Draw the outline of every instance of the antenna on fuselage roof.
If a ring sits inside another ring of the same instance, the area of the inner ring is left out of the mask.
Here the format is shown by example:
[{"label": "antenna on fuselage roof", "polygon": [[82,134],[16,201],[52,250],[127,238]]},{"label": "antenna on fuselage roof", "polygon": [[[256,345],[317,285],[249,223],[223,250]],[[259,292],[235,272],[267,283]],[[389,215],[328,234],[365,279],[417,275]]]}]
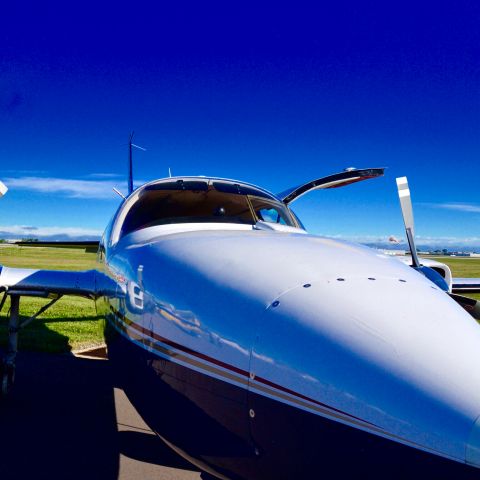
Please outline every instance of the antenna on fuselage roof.
[{"label": "antenna on fuselage roof", "polygon": [[137,145],[132,142],[134,134],[134,131],[132,131],[129,137],[129,161],[128,182],[128,195],[130,195],[133,191],[133,166],[132,153],[133,147],[137,148],[143,151],[146,151],[146,149],[142,147]]},{"label": "antenna on fuselage roof", "polygon": [[172,176],[171,168],[169,166],[168,170],[169,174],[169,178],[173,177]]},{"label": "antenna on fuselage roof", "polygon": [[126,200],[126,198],[119,190],[114,187],[113,186],[113,191],[118,195],[125,200]]}]

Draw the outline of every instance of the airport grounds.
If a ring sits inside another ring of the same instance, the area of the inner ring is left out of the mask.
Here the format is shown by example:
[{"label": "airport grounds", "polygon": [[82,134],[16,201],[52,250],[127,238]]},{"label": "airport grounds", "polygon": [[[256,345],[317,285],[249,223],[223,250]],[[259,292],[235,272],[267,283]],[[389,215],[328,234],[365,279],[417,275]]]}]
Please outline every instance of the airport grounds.
[{"label": "airport grounds", "polygon": [[[93,348],[103,344],[103,321],[101,317],[97,316],[94,303],[90,300],[71,296],[64,296],[50,309],[21,331],[19,338],[19,351],[26,351],[57,353],[65,353]],[[80,248],[62,248],[15,246],[0,247],[0,264],[9,267],[49,269],[56,270],[80,270],[93,269],[97,267],[95,253],[88,253]],[[480,277],[480,258],[470,257],[460,257],[440,256],[433,258],[447,264],[455,277]],[[50,300],[24,297],[21,301],[21,315],[26,318],[32,315],[43,305]],[[7,336],[7,317],[9,305],[7,300],[0,315],[0,348],[6,346]],[[470,297],[480,300],[480,294],[471,294]]]},{"label": "airport grounds", "polygon": [[[64,296],[54,305],[19,333],[19,351],[26,351],[56,353],[65,353],[92,348],[103,344],[103,328],[102,319],[97,315],[94,302],[89,299],[71,296]],[[85,270],[97,268],[96,253],[87,253],[83,248],[64,248],[9,246],[1,246],[0,251],[0,265],[19,268],[33,268],[55,270]],[[39,308],[51,300],[48,299],[21,297],[20,310],[22,318],[27,318],[36,313]],[[9,308],[9,301],[7,300],[0,315],[0,348],[5,348],[7,340],[7,316]]]}]

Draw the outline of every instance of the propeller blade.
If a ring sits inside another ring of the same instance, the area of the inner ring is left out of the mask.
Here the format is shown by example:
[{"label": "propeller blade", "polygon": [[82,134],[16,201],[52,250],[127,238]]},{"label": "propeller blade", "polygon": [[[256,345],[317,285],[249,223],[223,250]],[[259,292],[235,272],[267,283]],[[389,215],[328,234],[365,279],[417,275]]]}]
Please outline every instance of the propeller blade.
[{"label": "propeller blade", "polygon": [[414,235],[414,224],[413,211],[407,177],[400,177],[396,179],[398,192],[405,228],[410,228]]},{"label": "propeller blade", "polygon": [[6,185],[2,182],[0,180],[0,197],[4,196],[7,193],[8,189]]},{"label": "propeller blade", "polygon": [[406,234],[410,249],[412,260],[412,266],[416,268],[420,267],[420,262],[418,258],[414,238],[414,224],[413,211],[409,187],[407,177],[398,177],[396,180],[401,209],[406,231]]}]

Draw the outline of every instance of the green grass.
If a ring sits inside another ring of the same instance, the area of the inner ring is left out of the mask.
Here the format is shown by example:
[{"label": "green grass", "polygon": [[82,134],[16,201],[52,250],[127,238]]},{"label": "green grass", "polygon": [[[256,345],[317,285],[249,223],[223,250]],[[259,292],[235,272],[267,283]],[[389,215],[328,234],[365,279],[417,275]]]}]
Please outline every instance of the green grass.
[{"label": "green grass", "polygon": [[[70,296],[65,296],[46,312],[19,333],[19,349],[24,350],[61,353],[103,344],[103,323],[96,313],[94,302],[87,299]],[[83,249],[74,248],[18,247],[0,247],[0,265],[23,268],[37,268],[57,270],[80,270],[96,268],[96,253],[85,253]],[[33,314],[49,300],[34,298],[21,298],[20,313],[25,318]],[[9,304],[8,299],[0,316],[0,347],[5,347],[7,338],[7,315]]]},{"label": "green grass", "polygon": [[0,246],[0,265],[21,268],[37,268],[57,270],[80,270],[97,268],[96,257],[96,253],[85,253],[84,249],[80,248],[62,248],[40,247],[30,247]]}]

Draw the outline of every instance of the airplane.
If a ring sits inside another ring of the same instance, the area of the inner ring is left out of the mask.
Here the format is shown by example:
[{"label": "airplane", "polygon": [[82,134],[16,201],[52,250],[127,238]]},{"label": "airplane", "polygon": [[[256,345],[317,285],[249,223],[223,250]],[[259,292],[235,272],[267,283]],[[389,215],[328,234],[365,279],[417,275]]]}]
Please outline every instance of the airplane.
[{"label": "airplane", "polygon": [[[365,246],[309,234],[291,208],[293,201],[313,190],[335,188],[384,175],[384,168],[349,169],[276,194],[249,183],[212,177],[170,177],[150,182],[130,191],[108,225],[98,246],[98,270],[75,272],[2,267],[0,273],[0,288],[5,292],[0,309],[10,297],[9,346],[3,362],[2,389],[5,395],[13,385],[19,330],[64,295],[79,295],[95,300],[97,312],[105,316],[105,336],[109,358],[128,397],[149,426],[164,442],[212,478],[254,480],[320,478],[417,478],[422,475],[438,479],[480,478],[480,332],[477,302],[453,292],[480,290],[480,279],[456,280],[444,264],[418,259],[415,246],[410,194],[405,178],[397,183],[411,256],[403,262]],[[29,320],[20,321],[19,306],[22,295],[50,298],[50,302]]]}]

